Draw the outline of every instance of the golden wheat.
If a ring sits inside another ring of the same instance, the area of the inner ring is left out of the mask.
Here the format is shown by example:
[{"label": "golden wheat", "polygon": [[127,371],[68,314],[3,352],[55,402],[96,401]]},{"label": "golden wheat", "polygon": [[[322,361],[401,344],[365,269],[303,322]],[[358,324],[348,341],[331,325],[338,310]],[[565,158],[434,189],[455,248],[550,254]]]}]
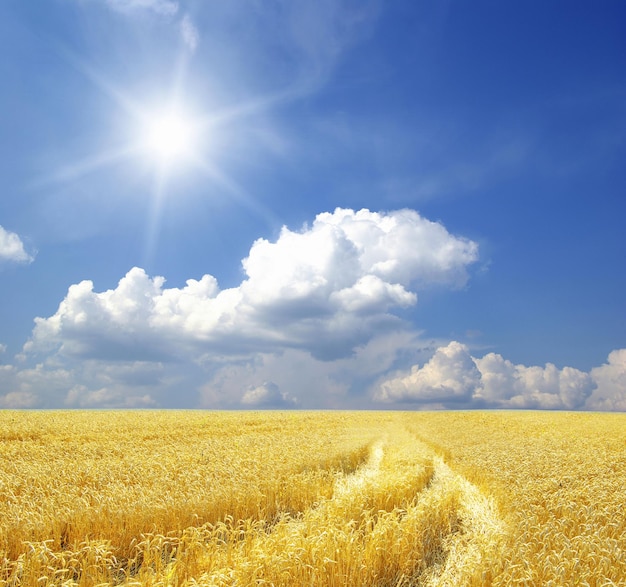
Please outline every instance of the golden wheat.
[{"label": "golden wheat", "polygon": [[626,415],[620,414],[553,412],[460,412],[447,413],[411,414],[409,427],[441,454],[445,455],[450,465],[486,492],[497,497],[501,511],[509,527],[507,543],[499,560],[493,562],[493,585],[604,585],[626,585]]},{"label": "golden wheat", "polygon": [[626,494],[626,419],[619,415],[517,412],[384,413],[380,412],[141,412],[0,412],[0,586],[183,585],[220,586],[273,585],[277,586],[542,585],[617,585],[626,581],[626,523],[622,508]]}]

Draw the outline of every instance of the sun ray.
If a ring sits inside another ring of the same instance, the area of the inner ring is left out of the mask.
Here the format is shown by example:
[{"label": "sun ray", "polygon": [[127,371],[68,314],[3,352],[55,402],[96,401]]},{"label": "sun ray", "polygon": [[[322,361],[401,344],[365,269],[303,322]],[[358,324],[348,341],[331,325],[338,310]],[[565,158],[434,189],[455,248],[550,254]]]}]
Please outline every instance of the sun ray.
[{"label": "sun ray", "polygon": [[302,94],[298,88],[289,88],[279,92],[260,96],[255,98],[230,107],[217,110],[197,120],[202,130],[224,126],[237,122],[240,122],[244,119],[270,110],[281,104],[287,103],[295,99]]},{"label": "sun ray", "polygon": [[98,170],[126,161],[138,155],[139,151],[137,146],[128,144],[118,148],[96,154],[64,166],[58,169],[50,175],[40,178],[34,180],[27,185],[31,188],[39,188],[60,183],[67,183],[83,177]]},{"label": "sun ray", "polygon": [[166,188],[166,175],[160,172],[155,178],[145,231],[143,255],[143,267],[149,269],[153,262],[156,251],[164,203]]},{"label": "sun ray", "polygon": [[274,227],[280,224],[280,220],[268,207],[263,205],[259,200],[254,198],[241,186],[232,178],[226,174],[209,161],[194,158],[191,162],[200,170],[212,181],[217,185],[224,189],[241,204],[260,218],[262,218],[268,227]]},{"label": "sun ray", "polygon": [[195,170],[205,177],[221,192],[263,221],[269,227],[274,228],[281,223],[273,212],[224,171],[209,154],[219,143],[219,136],[249,118],[296,99],[307,91],[295,86],[277,92],[260,96],[225,108],[216,108],[204,114],[188,106],[184,90],[185,80],[188,74],[189,54],[181,54],[176,61],[170,86],[159,98],[153,90],[149,99],[138,99],[135,94],[125,91],[96,69],[83,61],[80,57],[64,51],[68,62],[79,71],[126,115],[127,123],[120,129],[122,146],[85,157],[59,169],[52,175],[36,183],[38,186],[72,181],[115,165],[141,163],[139,169],[151,169],[152,183],[148,191],[150,197],[148,213],[145,223],[143,249],[144,265],[149,265],[155,256],[167,197],[176,177]]}]

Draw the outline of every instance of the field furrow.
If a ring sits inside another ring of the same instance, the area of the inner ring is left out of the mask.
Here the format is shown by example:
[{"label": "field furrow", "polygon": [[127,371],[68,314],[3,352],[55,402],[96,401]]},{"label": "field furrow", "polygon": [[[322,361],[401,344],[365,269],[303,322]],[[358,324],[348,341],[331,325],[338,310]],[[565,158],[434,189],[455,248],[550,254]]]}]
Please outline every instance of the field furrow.
[{"label": "field furrow", "polygon": [[445,555],[422,576],[423,584],[427,586],[450,587],[474,583],[480,585],[487,584],[487,572],[482,573],[481,569],[486,568],[501,556],[503,543],[506,536],[506,527],[499,515],[494,500],[480,492],[478,488],[462,476],[455,472],[439,457],[435,457],[434,474],[429,490],[434,496],[423,496],[436,503],[446,499],[442,496],[454,496],[456,504],[455,514],[458,518],[456,530],[441,540]]},{"label": "field furrow", "polygon": [[338,477],[333,496],[295,518],[286,517],[269,532],[258,532],[252,540],[244,539],[234,554],[230,545],[206,544],[205,566],[210,564],[216,568],[197,579],[200,585],[252,585],[260,583],[278,586],[297,585],[361,586],[456,585],[479,584],[483,578],[482,567],[488,566],[498,554],[504,535],[504,524],[499,518],[493,501],[481,494],[477,488],[452,470],[427,447],[406,432],[396,430],[374,444],[368,461],[353,473]]}]

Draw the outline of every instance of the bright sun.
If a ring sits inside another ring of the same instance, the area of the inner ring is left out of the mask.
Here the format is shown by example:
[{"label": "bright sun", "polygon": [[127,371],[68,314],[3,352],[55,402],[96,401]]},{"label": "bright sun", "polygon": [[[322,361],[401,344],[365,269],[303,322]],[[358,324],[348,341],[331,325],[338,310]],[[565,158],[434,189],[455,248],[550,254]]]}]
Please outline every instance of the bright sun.
[{"label": "bright sun", "polygon": [[169,166],[191,156],[194,150],[195,136],[194,124],[190,117],[181,111],[173,109],[156,113],[149,117],[145,126],[143,143],[146,151],[160,164]]}]

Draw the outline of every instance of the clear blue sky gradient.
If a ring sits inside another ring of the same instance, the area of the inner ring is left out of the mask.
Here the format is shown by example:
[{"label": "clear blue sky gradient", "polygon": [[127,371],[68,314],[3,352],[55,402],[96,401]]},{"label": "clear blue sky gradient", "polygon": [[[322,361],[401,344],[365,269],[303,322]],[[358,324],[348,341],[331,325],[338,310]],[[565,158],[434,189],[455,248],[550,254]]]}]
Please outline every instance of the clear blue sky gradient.
[{"label": "clear blue sky gradient", "polygon": [[[186,280],[212,274],[223,288],[236,288],[245,277],[241,264],[258,238],[276,241],[283,225],[296,232],[321,213],[341,208],[382,212],[409,209],[478,245],[478,260],[467,267],[469,278],[462,287],[424,287],[416,304],[388,310],[399,319],[396,331],[412,339],[408,346],[396,342],[386,365],[368,375],[360,366],[344,364],[318,381],[334,381],[339,391],[304,396],[268,372],[259,373],[260,405],[284,405],[295,396],[302,407],[376,407],[376,389],[384,378],[426,363],[436,348],[458,340],[477,358],[493,351],[516,365],[572,367],[586,373],[606,362],[609,352],[626,347],[626,8],[624,1],[486,1],[283,1],[51,0],[44,2],[6,0],[0,4],[0,178],[0,225],[20,238],[32,262],[0,261],[0,364],[6,367],[1,395],[31,393],[25,407],[69,406],[61,391],[49,392],[32,378],[36,363],[43,371],[59,369],[56,351],[22,354],[33,333],[35,317],[53,317],[71,285],[91,279],[96,293],[114,288],[133,266],[167,279],[165,287],[184,287]],[[138,118],[176,93],[204,124],[196,160],[164,176],[147,159],[126,153],[138,138]],[[156,384],[153,405],[168,407],[234,407],[255,381],[233,375],[226,385],[224,371],[181,359]],[[94,391],[114,386],[117,391],[102,406],[124,406],[125,396],[135,396],[132,379],[107,381],[94,373],[112,366],[111,354],[94,357],[93,373],[74,377],[75,361],[63,357],[64,385]],[[235,370],[264,350],[246,338],[245,351],[230,360]],[[365,342],[375,344],[380,336],[373,330]],[[277,362],[285,349],[273,349]],[[152,393],[145,384],[138,395]]]}]

